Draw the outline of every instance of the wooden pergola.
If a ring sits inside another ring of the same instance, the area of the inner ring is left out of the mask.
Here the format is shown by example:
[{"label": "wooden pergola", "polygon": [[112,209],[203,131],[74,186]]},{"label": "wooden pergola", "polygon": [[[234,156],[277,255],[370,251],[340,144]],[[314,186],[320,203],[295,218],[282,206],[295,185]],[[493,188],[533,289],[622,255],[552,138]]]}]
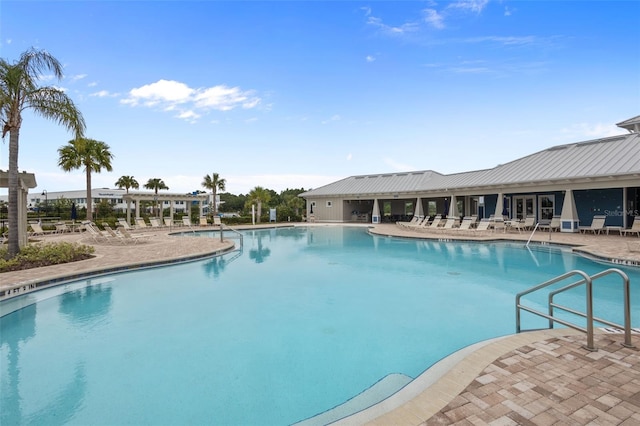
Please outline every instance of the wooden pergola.
[{"label": "wooden pergola", "polygon": [[128,193],[123,196],[123,200],[127,203],[127,221],[131,223],[131,211],[130,204],[133,202],[135,206],[135,217],[140,217],[140,204],[142,201],[151,202],[156,206],[159,202],[161,205],[165,202],[170,202],[170,217],[173,218],[175,211],[175,202],[182,202],[189,203],[198,202],[199,204],[200,216],[202,216],[208,199],[208,194],[194,194],[148,193]]}]

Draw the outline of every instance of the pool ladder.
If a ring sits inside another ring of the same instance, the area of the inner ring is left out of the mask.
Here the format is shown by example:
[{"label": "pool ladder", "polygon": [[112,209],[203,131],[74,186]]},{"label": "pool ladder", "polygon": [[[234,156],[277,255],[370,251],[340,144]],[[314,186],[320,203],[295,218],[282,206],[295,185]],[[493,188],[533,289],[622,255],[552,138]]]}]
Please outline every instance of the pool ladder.
[{"label": "pool ladder", "polygon": [[[515,303],[516,307],[516,333],[521,333],[521,311],[526,311],[545,318],[549,320],[549,329],[553,328],[555,322],[583,332],[587,334],[587,343],[584,347],[592,351],[598,350],[594,345],[594,322],[596,322],[624,330],[624,341],[623,346],[633,348],[631,337],[630,281],[627,275],[622,270],[611,268],[590,276],[581,270],[573,270],[517,294]],[[611,274],[617,274],[622,278],[624,290],[624,325],[620,325],[601,318],[593,317],[593,282],[597,279]],[[578,276],[580,280],[548,293],[548,314],[521,303],[522,297],[574,276]],[[555,295],[582,285],[586,285],[586,313],[555,303],[553,299]],[[554,309],[561,310],[587,319],[586,328],[554,316]]]}]

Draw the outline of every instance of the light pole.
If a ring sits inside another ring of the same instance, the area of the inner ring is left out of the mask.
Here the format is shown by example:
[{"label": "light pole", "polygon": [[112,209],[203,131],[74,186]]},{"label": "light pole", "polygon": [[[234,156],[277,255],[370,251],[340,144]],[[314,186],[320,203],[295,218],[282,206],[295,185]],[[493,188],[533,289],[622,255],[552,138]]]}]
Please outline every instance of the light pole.
[{"label": "light pole", "polygon": [[48,194],[46,190],[43,190],[42,194],[45,198],[45,218],[48,214]]}]

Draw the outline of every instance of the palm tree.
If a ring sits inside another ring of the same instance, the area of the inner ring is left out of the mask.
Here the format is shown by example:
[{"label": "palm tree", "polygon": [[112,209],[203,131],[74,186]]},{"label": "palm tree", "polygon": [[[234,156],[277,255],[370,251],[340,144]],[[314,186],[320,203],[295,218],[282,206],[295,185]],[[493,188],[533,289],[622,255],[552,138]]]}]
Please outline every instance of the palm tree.
[{"label": "palm tree", "polygon": [[127,195],[130,188],[136,189],[139,189],[139,184],[136,179],[132,176],[121,176],[115,183],[116,186],[120,189],[124,188],[126,189],[126,193]]},{"label": "palm tree", "polygon": [[38,86],[42,76],[46,72],[51,72],[57,80],[61,80],[63,76],[61,63],[46,51],[38,51],[32,48],[23,53],[18,61],[12,64],[0,58],[0,121],[2,125],[2,138],[9,134],[8,207],[9,237],[8,246],[8,256],[13,257],[20,251],[19,242],[18,193],[19,189],[18,160],[19,136],[22,120],[22,112],[30,108],[35,114],[54,121],[74,132],[76,137],[82,137],[85,129],[85,122],[80,112],[70,98],[61,89],[51,86]]},{"label": "palm tree", "polygon": [[212,191],[213,204],[212,215],[213,217],[217,213],[217,209],[216,196],[218,190],[225,191],[226,187],[226,179],[221,179],[218,173],[212,173],[212,175],[205,175],[202,184],[203,187]]},{"label": "palm tree", "polygon": [[257,206],[257,222],[260,223],[261,221],[262,204],[265,203],[265,204],[269,202],[271,197],[269,191],[257,185],[248,195],[247,205],[251,206],[250,205],[256,202]]},{"label": "palm tree", "polygon": [[59,157],[58,165],[66,172],[84,167],[86,177],[87,207],[86,220],[92,220],[92,209],[91,172],[100,173],[103,168],[108,171],[112,171],[111,161],[114,156],[110,151],[110,147],[104,142],[86,138],[76,138],[58,149]]},{"label": "palm tree", "polygon": [[[153,189],[157,199],[158,190],[168,190],[169,188],[163,181],[162,179],[158,178],[150,178],[144,186],[144,188],[152,190]],[[155,210],[155,205],[154,208]]]},{"label": "palm tree", "polygon": [[[139,184],[137,180],[132,176],[122,176],[114,183],[119,189],[126,188],[126,193],[127,195],[130,188],[139,189]],[[131,200],[127,199],[127,221],[130,221],[130,201]]]}]

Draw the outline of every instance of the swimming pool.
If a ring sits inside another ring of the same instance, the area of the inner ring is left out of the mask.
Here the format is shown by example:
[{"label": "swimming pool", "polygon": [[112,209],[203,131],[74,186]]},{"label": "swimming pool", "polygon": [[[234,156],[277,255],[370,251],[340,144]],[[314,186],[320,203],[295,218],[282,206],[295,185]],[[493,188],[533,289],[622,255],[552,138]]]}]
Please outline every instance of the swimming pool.
[{"label": "swimming pool", "polygon": [[[0,388],[1,424],[33,423],[42,424],[293,424],[333,408],[378,383],[381,397],[393,392],[444,356],[478,341],[515,332],[514,297],[520,291],[574,268],[594,273],[607,267],[557,248],[537,247],[527,250],[521,244],[447,243],[380,237],[367,234],[364,228],[330,226],[285,228],[245,232],[243,249],[217,258],[77,281],[0,304]],[[596,312],[608,311],[612,319],[622,323],[621,287],[614,277],[596,289]],[[633,306],[640,306],[639,271],[625,268],[631,279]],[[523,328],[545,326],[544,321],[525,314]],[[582,306],[582,291],[566,295],[568,302]],[[6,316],[17,305],[22,307]]]}]

